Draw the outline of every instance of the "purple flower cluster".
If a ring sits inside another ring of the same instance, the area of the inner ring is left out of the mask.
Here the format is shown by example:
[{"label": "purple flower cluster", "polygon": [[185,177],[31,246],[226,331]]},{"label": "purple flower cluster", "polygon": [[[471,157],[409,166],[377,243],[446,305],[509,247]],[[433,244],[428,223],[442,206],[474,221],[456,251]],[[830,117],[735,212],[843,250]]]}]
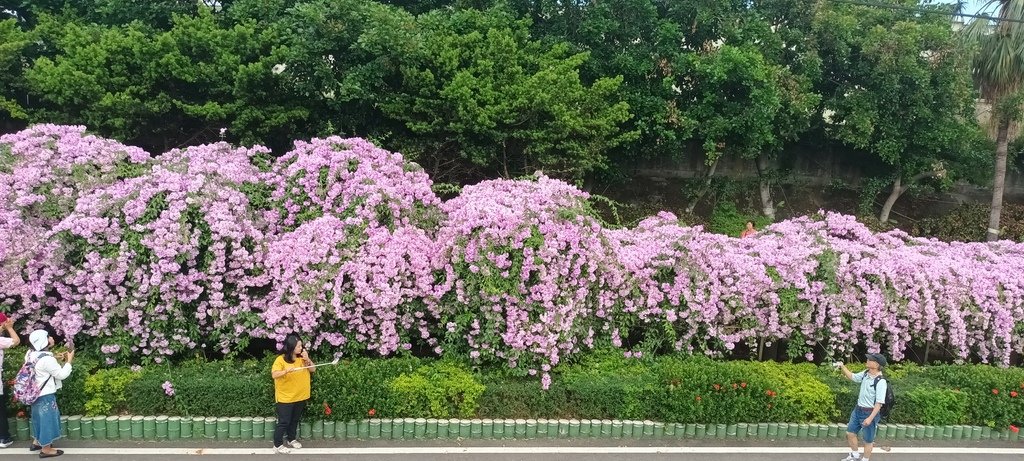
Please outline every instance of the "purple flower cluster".
[{"label": "purple flower cluster", "polygon": [[328,138],[296,143],[294,150],[270,164],[265,147],[239,148],[222,143],[175,150],[150,160],[134,149],[84,135],[79,127],[42,126],[1,138],[0,159],[0,301],[15,307],[24,330],[37,318],[47,317],[60,332],[94,344],[107,361],[155,361],[209,347],[226,352],[254,337],[281,341],[295,331],[323,352],[389,355],[412,349],[462,355],[477,362],[502,363],[549,386],[552,369],[583,349],[621,347],[625,357],[641,358],[664,349],[725,356],[735,349],[785,341],[794,356],[842,355],[858,344],[900,360],[908,347],[928,341],[950,347],[957,357],[1006,364],[1012,352],[1024,350],[1024,243],[948,243],[911,237],[899,231],[875,234],[849,216],[826,212],[771,225],[753,238],[737,239],[686,226],[670,213],[660,213],[629,229],[608,229],[592,216],[587,194],[566,183],[542,176],[531,180],[493,180],[468,187],[443,204],[432,191],[432,182],[416,165],[360,139]]}]

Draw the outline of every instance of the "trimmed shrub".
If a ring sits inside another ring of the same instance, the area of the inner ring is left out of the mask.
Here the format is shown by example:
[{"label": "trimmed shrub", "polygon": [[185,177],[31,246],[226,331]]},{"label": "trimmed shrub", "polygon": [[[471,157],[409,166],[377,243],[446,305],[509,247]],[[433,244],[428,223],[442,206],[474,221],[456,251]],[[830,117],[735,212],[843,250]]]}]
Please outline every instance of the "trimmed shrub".
[{"label": "trimmed shrub", "polygon": [[404,373],[393,380],[390,384],[392,402],[391,409],[397,414],[412,417],[449,418],[453,417],[468,418],[476,414],[479,398],[483,394],[485,387],[477,381],[471,373],[458,364],[446,360],[420,367],[413,373]]}]

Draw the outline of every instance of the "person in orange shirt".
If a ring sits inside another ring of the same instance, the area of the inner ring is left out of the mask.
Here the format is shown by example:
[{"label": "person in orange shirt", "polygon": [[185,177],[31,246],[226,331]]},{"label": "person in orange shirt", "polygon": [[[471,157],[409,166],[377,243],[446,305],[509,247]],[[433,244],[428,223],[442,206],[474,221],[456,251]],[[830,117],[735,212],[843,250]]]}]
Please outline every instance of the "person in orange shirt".
[{"label": "person in orange shirt", "polygon": [[275,384],[275,395],[277,419],[277,423],[274,435],[274,449],[276,453],[286,454],[302,446],[297,439],[297,430],[307,402],[310,397],[311,379],[311,374],[315,369],[302,342],[296,334],[290,334],[285,338],[283,354],[277,357],[272,366],[271,374]]}]

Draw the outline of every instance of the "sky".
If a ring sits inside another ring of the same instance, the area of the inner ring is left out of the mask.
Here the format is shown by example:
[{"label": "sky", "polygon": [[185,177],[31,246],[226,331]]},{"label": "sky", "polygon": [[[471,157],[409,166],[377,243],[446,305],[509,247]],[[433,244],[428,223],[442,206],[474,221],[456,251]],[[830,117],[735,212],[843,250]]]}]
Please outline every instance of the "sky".
[{"label": "sky", "polygon": [[[967,5],[964,12],[970,14],[976,14],[980,11],[981,7],[988,3],[988,0],[968,0]],[[991,7],[988,11],[991,12]],[[951,0],[949,3],[953,3]]]}]

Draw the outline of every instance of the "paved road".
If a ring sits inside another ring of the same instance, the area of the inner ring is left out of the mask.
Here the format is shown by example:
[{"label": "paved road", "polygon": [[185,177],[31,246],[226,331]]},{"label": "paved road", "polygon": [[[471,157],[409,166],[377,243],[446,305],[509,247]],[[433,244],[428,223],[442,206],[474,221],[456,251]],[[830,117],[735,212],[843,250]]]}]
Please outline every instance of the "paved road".
[{"label": "paved road", "polygon": [[[732,446],[715,445],[709,441],[691,441],[686,445],[664,441],[644,443],[577,441],[546,440],[515,442],[488,441],[398,443],[351,443],[315,441],[287,456],[288,459],[312,460],[393,461],[623,461],[629,460],[646,461],[746,461],[752,459],[767,461],[838,461],[846,453],[840,445],[825,446],[789,441],[778,443],[770,441],[757,441],[748,445]],[[198,455],[218,461],[282,459],[282,455],[274,455],[265,443],[141,443],[112,446],[82,442],[67,442],[61,446],[66,450],[65,460],[159,461],[188,458],[194,459]],[[983,445],[966,442],[940,444],[934,442],[927,445],[902,445],[894,447],[888,452],[879,449],[871,459],[876,461],[1021,461],[1024,457],[1024,443],[987,443]],[[38,459],[36,455],[20,445],[0,451],[5,460]]]}]

